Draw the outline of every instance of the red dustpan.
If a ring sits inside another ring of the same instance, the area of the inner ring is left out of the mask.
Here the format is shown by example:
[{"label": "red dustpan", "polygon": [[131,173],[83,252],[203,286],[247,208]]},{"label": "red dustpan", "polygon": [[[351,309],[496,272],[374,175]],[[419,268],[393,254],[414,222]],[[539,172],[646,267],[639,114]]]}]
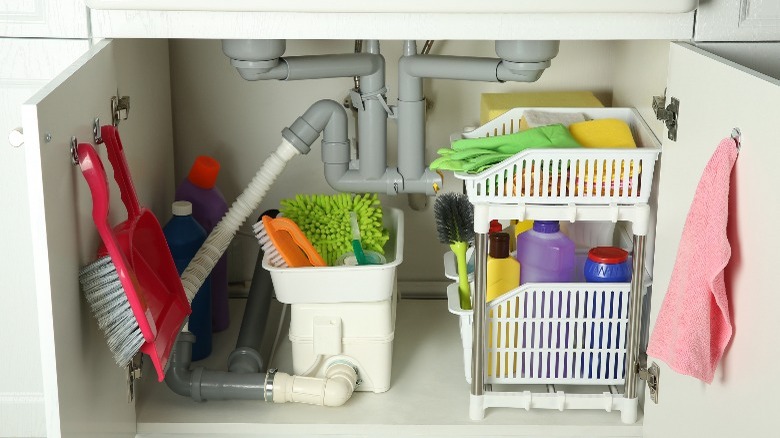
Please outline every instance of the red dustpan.
[{"label": "red dustpan", "polygon": [[[121,197],[127,211],[128,216],[126,220],[114,227],[113,231],[120,251],[124,257],[135,280],[131,289],[124,288],[139,326],[144,336],[144,342],[140,350],[152,359],[159,381],[163,381],[172,347],[187,315],[192,312],[160,225],[153,213],[140,205],[130,175],[118,131],[113,125],[101,126],[101,134],[107,148],[108,158],[114,170],[114,177],[120,189]],[[98,256],[110,255],[105,243],[99,250]]]}]

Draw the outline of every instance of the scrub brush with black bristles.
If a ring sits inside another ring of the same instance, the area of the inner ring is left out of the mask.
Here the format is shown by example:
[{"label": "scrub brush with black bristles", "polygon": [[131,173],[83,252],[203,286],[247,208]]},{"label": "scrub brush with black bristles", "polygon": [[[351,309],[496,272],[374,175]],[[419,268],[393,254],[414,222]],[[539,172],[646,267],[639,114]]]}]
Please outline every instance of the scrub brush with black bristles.
[{"label": "scrub brush with black bristles", "polygon": [[470,287],[468,279],[467,268],[466,252],[474,237],[474,215],[473,206],[469,201],[467,195],[450,192],[438,196],[434,205],[434,211],[439,241],[449,245],[456,258],[459,278],[459,289],[460,305],[463,310],[472,310]]}]

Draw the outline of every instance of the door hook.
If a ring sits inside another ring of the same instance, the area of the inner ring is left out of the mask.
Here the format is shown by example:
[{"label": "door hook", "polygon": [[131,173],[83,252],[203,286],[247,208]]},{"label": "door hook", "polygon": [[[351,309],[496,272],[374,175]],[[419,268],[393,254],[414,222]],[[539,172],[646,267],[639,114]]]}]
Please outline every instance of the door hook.
[{"label": "door hook", "polygon": [[740,151],[741,149],[741,131],[738,127],[734,127],[731,133],[731,137],[735,142],[737,150]]}]

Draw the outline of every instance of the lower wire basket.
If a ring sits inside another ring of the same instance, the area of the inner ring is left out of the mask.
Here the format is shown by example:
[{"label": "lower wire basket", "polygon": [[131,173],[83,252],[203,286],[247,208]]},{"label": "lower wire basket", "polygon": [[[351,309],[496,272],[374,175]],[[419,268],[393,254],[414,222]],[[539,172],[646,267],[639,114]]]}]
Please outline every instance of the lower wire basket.
[{"label": "lower wire basket", "polygon": [[[626,334],[627,330],[630,283],[529,283],[507,293],[487,304],[486,337],[486,384],[566,384],[589,385],[621,385],[625,380]],[[460,309],[457,284],[451,284],[447,290],[449,311],[459,316],[466,380],[471,381],[472,327],[472,311]]]}]

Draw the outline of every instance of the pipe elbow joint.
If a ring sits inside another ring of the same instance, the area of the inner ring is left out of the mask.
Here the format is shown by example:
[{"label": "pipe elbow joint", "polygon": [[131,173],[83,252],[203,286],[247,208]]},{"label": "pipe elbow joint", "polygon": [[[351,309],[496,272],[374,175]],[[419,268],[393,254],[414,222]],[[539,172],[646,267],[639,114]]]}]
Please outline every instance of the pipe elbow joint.
[{"label": "pipe elbow joint", "polygon": [[192,371],[190,370],[191,358],[191,349],[195,339],[194,335],[190,332],[184,331],[179,334],[173,349],[170,361],[170,366],[165,376],[166,385],[175,393],[182,396],[191,396],[191,383]]},{"label": "pipe elbow joint", "polygon": [[326,371],[326,383],[324,393],[324,406],[340,406],[350,399],[358,383],[358,376],[356,370],[352,367],[344,363],[337,363],[330,366]]},{"label": "pipe elbow joint", "polygon": [[327,367],[325,378],[319,378],[296,376],[292,376],[285,373],[274,373],[272,377],[266,377],[266,388],[271,390],[266,396],[266,401],[270,398],[276,403],[296,402],[315,405],[336,407],[344,404],[352,395],[358,383],[357,371],[348,364],[340,362]]},{"label": "pipe elbow joint", "polygon": [[311,146],[321,133],[323,134],[323,142],[330,143],[348,143],[347,136],[347,114],[343,106],[332,100],[324,99],[314,103],[303,115],[299,117],[287,128],[283,128],[282,137],[290,143],[303,154],[310,152]]}]

